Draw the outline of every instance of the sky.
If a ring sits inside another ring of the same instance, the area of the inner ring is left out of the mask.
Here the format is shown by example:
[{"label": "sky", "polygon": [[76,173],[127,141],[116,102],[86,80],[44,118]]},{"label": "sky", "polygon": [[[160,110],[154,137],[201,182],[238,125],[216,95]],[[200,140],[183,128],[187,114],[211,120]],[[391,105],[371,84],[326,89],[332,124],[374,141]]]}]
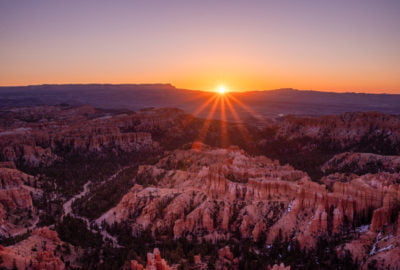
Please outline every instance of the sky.
[{"label": "sky", "polygon": [[203,90],[211,90],[222,84],[235,91],[274,89],[288,87],[307,90],[400,93],[400,0],[307,0],[301,1],[275,0],[158,0],[112,0],[0,0],[0,85],[18,85],[58,83],[170,83],[180,88]]}]

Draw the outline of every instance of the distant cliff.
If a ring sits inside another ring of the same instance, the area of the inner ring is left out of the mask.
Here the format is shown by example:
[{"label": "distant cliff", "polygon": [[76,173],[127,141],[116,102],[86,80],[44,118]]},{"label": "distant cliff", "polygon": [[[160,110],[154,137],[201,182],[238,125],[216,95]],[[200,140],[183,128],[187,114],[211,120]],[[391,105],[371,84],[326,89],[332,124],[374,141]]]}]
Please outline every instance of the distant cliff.
[{"label": "distant cliff", "polygon": [[[215,93],[179,89],[169,84],[67,84],[65,85],[43,85],[8,87],[0,87],[0,108],[7,108],[21,106],[54,105],[60,104],[81,105],[85,104],[100,108],[113,109],[131,109],[136,110],[151,107],[172,107],[182,109],[189,113],[193,113]],[[289,89],[278,89],[265,91],[254,91],[243,93],[228,93],[233,97],[231,101],[242,120],[253,116],[254,113],[260,116],[273,117],[290,114],[301,115],[320,115],[362,111],[377,111],[392,114],[400,114],[400,95],[385,94],[344,93],[309,91]],[[238,105],[234,99],[239,100],[253,111],[251,113],[242,106]],[[218,105],[213,118],[221,117],[220,109]],[[227,109],[227,118],[234,119],[233,115]],[[201,116],[207,116],[209,108],[203,111]]]}]

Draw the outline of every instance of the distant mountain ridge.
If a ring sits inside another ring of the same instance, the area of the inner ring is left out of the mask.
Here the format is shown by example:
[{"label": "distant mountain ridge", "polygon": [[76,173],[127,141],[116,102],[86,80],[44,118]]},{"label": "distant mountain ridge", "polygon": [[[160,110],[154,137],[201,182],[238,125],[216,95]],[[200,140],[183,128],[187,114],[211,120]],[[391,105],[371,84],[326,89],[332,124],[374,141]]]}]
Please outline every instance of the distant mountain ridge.
[{"label": "distant mountain ridge", "polygon": [[[99,108],[136,110],[149,107],[176,107],[192,113],[209,99],[214,93],[209,92],[180,89],[170,84],[48,84],[46,85],[18,86],[6,86],[0,87],[0,108],[7,108],[21,106],[52,105],[66,103],[73,105],[88,104]],[[249,107],[258,115],[266,117],[273,117],[290,114],[301,115],[321,115],[360,111],[377,111],[392,114],[400,114],[400,94],[380,94],[324,92],[307,90],[299,90],[287,88],[272,90],[228,93]],[[249,113],[242,106],[234,106],[242,117],[250,117]],[[220,114],[218,108],[214,118],[218,118]],[[208,109],[200,115],[205,116]]]}]

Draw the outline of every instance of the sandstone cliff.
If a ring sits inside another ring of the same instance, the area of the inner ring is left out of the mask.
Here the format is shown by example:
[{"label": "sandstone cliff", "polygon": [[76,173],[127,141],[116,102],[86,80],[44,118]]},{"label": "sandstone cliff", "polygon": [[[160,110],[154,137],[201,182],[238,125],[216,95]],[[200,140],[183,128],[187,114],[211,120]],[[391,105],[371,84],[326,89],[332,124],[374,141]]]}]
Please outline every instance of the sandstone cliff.
[{"label": "sandstone cliff", "polygon": [[[327,239],[339,256],[345,258],[349,255],[365,269],[374,266],[380,269],[399,267],[400,225],[399,209],[400,199],[400,177],[399,168],[400,122],[399,117],[377,113],[348,113],[334,116],[312,117],[285,117],[260,123],[256,128],[242,124],[242,128],[253,128],[248,140],[237,139],[234,132],[239,132],[237,124],[226,124],[232,141],[236,140],[248,153],[238,147],[216,148],[200,143],[190,146],[189,142],[199,137],[199,131],[206,123],[209,128],[204,140],[219,146],[219,123],[201,120],[174,109],[147,109],[136,112],[99,110],[88,106],[75,107],[63,106],[44,106],[32,108],[20,108],[0,113],[0,232],[1,236],[19,235],[36,227],[37,219],[31,196],[36,190],[27,185],[32,182],[32,176],[23,173],[15,168],[35,172],[53,168],[29,168],[61,165],[72,157],[107,157],[113,155],[128,158],[158,150],[165,150],[163,156],[154,163],[130,168],[124,179],[124,188],[120,188],[113,204],[104,204],[97,212],[113,207],[92,224],[92,220],[81,217],[92,229],[97,228],[105,235],[104,228],[113,228],[107,233],[112,234],[120,228],[113,223],[127,225],[135,237],[145,230],[151,233],[154,239],[200,240],[214,243],[217,269],[237,269],[243,259],[236,248],[224,247],[228,241],[252,243],[251,252],[257,253],[274,245],[277,241],[298,244],[302,250],[314,252],[321,239]],[[48,241],[59,242],[49,232],[44,236],[35,234],[16,245],[1,248],[9,263],[15,259],[21,265],[22,261],[31,260],[39,268],[62,267],[60,253],[51,247],[39,249],[28,242]],[[62,182],[65,171],[59,170],[61,175],[55,185],[65,184],[68,188],[57,190],[52,183],[49,194],[50,200],[43,203],[61,204],[66,193],[69,197],[88,180],[84,177]],[[132,260],[131,269],[170,269],[156,251],[148,256],[146,267]],[[112,177],[103,186],[82,192],[100,204],[108,200],[111,192],[102,192],[116,179]],[[278,257],[268,263],[272,269],[286,269],[291,266],[281,265]],[[204,268],[210,258],[195,258],[198,268]],[[309,171],[322,168],[325,177],[316,177]],[[260,155],[269,153],[281,162]],[[33,250],[25,250],[18,244],[30,246]],[[102,174],[107,175],[108,166],[103,166]],[[113,242],[119,242],[118,235],[114,235]],[[74,209],[76,216],[85,215]],[[104,221],[111,226],[102,226]],[[42,177],[43,183],[49,179]],[[288,162],[294,166],[283,165]]]},{"label": "sandstone cliff", "polygon": [[0,126],[0,161],[13,161],[21,165],[37,167],[38,166],[49,166],[57,160],[61,160],[63,155],[73,152],[78,152],[82,154],[107,151],[121,152],[129,152],[149,150],[158,146],[152,139],[151,132],[172,128],[174,124],[184,114],[175,112],[177,110],[156,110],[125,114],[111,114],[86,106],[81,107],[37,107],[29,109],[23,109],[9,112],[7,115],[12,123],[7,122]]},{"label": "sandstone cliff", "polygon": [[384,171],[393,173],[400,172],[400,156],[386,156],[368,153],[356,153],[347,152],[336,155],[322,166],[322,171],[326,173],[329,172],[345,172],[357,174],[374,173]]},{"label": "sandstone cliff", "polygon": [[131,261],[129,269],[132,270],[145,270],[143,269],[150,270],[170,270],[172,269],[167,263],[164,259],[161,258],[160,252],[158,248],[155,248],[153,252],[154,253],[148,253],[147,256],[147,262],[146,267],[139,263],[135,260]]},{"label": "sandstone cliff", "polygon": [[10,269],[15,265],[19,269],[25,269],[29,267],[33,269],[48,269],[61,270],[65,269],[65,263],[60,259],[62,255],[68,257],[65,252],[67,245],[60,240],[56,232],[45,227],[40,229],[35,230],[30,237],[14,245],[6,247],[0,246],[0,255],[2,259],[0,266]]},{"label": "sandstone cliff", "polygon": [[36,222],[37,218],[35,214],[35,210],[33,206],[31,194],[34,190],[31,187],[24,185],[29,183],[34,178],[16,169],[6,168],[0,168],[0,236],[5,238],[22,233]]},{"label": "sandstone cliff", "polygon": [[[282,121],[274,125],[277,130],[276,136],[291,139],[305,137],[322,140],[326,139],[333,142],[337,142],[343,147],[350,146],[363,141],[373,141],[378,142],[380,138],[384,138],[388,145],[397,146],[390,151],[400,150],[397,147],[400,140],[400,117],[393,115],[389,115],[377,112],[358,112],[356,113],[345,113],[338,115],[331,115],[319,117],[311,117],[289,116],[285,117]],[[371,150],[378,149],[383,145],[374,144],[370,144]]]},{"label": "sandstone cliff", "polygon": [[206,148],[200,152],[196,150],[178,150],[170,153],[155,165],[139,167],[136,184],[123,198],[120,203],[96,221],[100,224],[103,220],[110,224],[123,221],[130,223],[134,231],[149,229],[155,234],[165,231],[171,231],[176,238],[197,236],[211,241],[226,239],[238,234],[241,238],[266,239],[266,244],[271,244],[279,235],[285,239],[297,239],[302,247],[309,249],[315,247],[318,237],[336,235],[357,225],[362,220],[368,219],[371,210],[375,209],[369,230],[375,233],[391,223],[390,216],[399,204],[400,193],[399,174],[382,173],[357,176],[348,181],[337,181],[332,183],[332,192],[322,185],[311,181],[305,173],[264,157],[251,157],[238,148],[222,149]]}]

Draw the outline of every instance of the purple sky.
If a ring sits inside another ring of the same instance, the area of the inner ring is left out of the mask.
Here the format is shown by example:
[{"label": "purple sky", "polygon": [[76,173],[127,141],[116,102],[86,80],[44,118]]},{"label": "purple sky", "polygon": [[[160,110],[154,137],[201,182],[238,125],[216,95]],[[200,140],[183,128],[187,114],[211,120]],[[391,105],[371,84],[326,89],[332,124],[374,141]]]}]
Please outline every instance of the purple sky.
[{"label": "purple sky", "polygon": [[209,90],[220,84],[225,84],[233,90],[268,89],[286,87],[305,89],[400,93],[400,0],[390,0],[276,1],[203,1],[145,0],[141,1],[39,0],[2,0],[0,4],[0,85],[16,85],[50,83],[81,83],[96,82],[123,83],[170,82],[178,87]]}]

